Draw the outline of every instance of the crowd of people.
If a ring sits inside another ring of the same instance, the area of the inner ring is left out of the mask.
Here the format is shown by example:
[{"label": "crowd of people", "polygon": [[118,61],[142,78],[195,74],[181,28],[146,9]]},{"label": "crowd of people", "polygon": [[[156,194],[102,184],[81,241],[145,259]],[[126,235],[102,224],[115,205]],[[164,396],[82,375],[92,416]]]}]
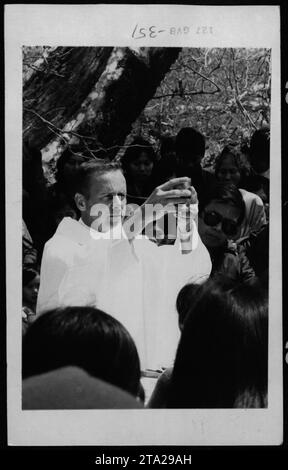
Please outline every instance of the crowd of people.
[{"label": "crowd of people", "polygon": [[103,149],[96,154],[90,149],[75,145],[69,145],[56,162],[55,184],[48,185],[43,174],[41,152],[25,143],[23,147],[23,266],[22,349],[23,407],[29,409],[45,408],[258,408],[267,406],[268,368],[269,193],[270,142],[268,126],[254,132],[249,145],[227,144],[216,159],[213,170],[203,168],[206,146],[205,137],[195,129],[188,127],[180,130],[177,135],[163,138],[158,153],[146,139],[138,137],[129,145],[121,160],[108,160]]}]

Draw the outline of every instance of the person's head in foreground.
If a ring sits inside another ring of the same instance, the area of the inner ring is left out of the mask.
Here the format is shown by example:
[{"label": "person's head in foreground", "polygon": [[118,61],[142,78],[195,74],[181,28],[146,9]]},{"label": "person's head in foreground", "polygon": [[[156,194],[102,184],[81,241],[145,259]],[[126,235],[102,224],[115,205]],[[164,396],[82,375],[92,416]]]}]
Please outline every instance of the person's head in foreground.
[{"label": "person's head in foreground", "polygon": [[118,387],[136,396],[139,392],[140,374],[139,358],[135,344],[127,330],[119,321],[100,310],[92,307],[67,307],[63,309],[52,310],[43,314],[32,324],[23,340],[22,370],[23,378],[37,375],[68,366],[75,366],[85,370],[88,374]]},{"label": "person's head in foreground", "polygon": [[245,214],[245,205],[241,193],[235,185],[228,183],[226,184],[218,183],[207,190],[205,195],[200,202],[199,209],[198,229],[202,240],[206,247],[211,250],[221,248],[226,246],[228,240],[236,240],[239,234],[241,225]]},{"label": "person's head in foreground", "polygon": [[248,161],[246,157],[242,152],[232,145],[227,145],[229,146],[225,146],[221,153],[217,158],[215,162],[215,175],[218,181],[225,183],[231,183],[238,187],[241,187],[241,183],[247,178],[250,172],[250,166]]},{"label": "person's head in foreground", "polygon": [[22,386],[22,410],[36,410],[99,409],[142,409],[144,404],[129,393],[119,388],[100,379],[91,376],[83,369],[73,366],[68,366],[24,379]]},{"label": "person's head in foreground", "polygon": [[188,175],[193,170],[201,168],[200,165],[205,153],[205,139],[203,135],[198,131],[191,127],[181,128],[176,137],[176,144],[175,142],[177,156],[180,164],[183,169],[188,171]]},{"label": "person's head in foreground", "polygon": [[222,278],[216,281],[209,280],[203,285],[194,286],[189,311],[185,319],[182,333],[176,356],[168,401],[168,408],[258,408],[267,406],[268,358],[268,306],[267,297],[259,285],[234,284]]},{"label": "person's head in foreground", "polygon": [[194,283],[190,283],[183,286],[179,292],[177,297],[176,304],[176,308],[178,315],[178,325],[181,332],[183,331],[184,323],[185,319],[189,312],[192,303],[195,299],[195,297],[199,291],[199,285]]},{"label": "person's head in foreground", "polygon": [[74,197],[75,203],[81,215],[82,221],[90,227],[95,228],[99,231],[106,232],[117,225],[121,223],[125,214],[126,206],[126,181],[119,163],[102,160],[96,160],[81,164],[77,170],[74,180]]}]

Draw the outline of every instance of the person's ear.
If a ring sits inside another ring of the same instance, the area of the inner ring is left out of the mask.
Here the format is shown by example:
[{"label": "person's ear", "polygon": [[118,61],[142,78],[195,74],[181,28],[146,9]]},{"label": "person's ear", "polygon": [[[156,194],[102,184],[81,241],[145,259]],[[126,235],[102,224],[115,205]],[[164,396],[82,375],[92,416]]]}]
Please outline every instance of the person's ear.
[{"label": "person's ear", "polygon": [[86,200],[83,194],[77,193],[74,196],[74,200],[77,207],[80,212],[84,212],[85,211],[87,207]]}]

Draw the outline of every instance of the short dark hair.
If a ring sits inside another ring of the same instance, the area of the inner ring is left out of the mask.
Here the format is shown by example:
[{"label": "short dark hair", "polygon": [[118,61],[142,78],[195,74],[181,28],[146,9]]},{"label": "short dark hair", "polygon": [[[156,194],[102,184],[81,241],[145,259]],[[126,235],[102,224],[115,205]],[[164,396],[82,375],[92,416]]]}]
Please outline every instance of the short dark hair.
[{"label": "short dark hair", "polygon": [[73,191],[73,195],[80,193],[89,198],[89,191],[90,177],[96,173],[99,176],[109,172],[114,171],[120,170],[122,173],[122,167],[119,161],[102,160],[100,159],[98,160],[91,160],[86,163],[83,163],[76,169],[72,184]]},{"label": "short dark hair", "polygon": [[268,362],[268,305],[267,292],[258,284],[228,283],[224,285],[218,281],[211,279],[198,288],[196,300],[192,302],[185,322],[177,352],[169,391],[168,408],[240,408],[253,407],[258,408],[267,406]]},{"label": "short dark hair", "polygon": [[22,368],[23,378],[39,374],[67,366],[77,366],[83,369],[91,375],[121,388],[137,396],[140,377],[140,367],[138,353],[134,342],[126,328],[117,320],[99,309],[92,307],[67,307],[62,309],[51,310],[43,314],[32,324],[23,340]]},{"label": "short dark hair", "polygon": [[215,173],[216,178],[223,162],[226,158],[228,156],[232,157],[236,165],[239,170],[242,179],[247,178],[251,171],[251,167],[247,158],[245,154],[242,152],[235,146],[230,144],[224,147],[222,151],[218,156],[215,161]]},{"label": "short dark hair", "polygon": [[242,195],[238,188],[234,184],[228,183],[222,183],[218,182],[209,187],[208,187],[199,202],[199,209],[200,215],[205,208],[212,200],[216,200],[225,204],[230,204],[234,206],[240,210],[240,216],[238,220],[238,224],[240,225],[244,219],[245,213],[245,203],[243,199]]},{"label": "short dark hair", "polygon": [[177,154],[183,154],[191,159],[191,157],[198,155],[204,156],[205,150],[205,137],[198,131],[191,127],[181,128],[176,137],[176,143],[175,141],[176,150]]},{"label": "short dark hair", "polygon": [[132,142],[127,149],[125,153],[122,158],[122,166],[124,171],[129,175],[129,167],[131,163],[138,158],[141,152],[145,152],[153,163],[153,165],[156,161],[156,155],[153,147],[150,142],[146,140],[141,137],[136,137]]}]

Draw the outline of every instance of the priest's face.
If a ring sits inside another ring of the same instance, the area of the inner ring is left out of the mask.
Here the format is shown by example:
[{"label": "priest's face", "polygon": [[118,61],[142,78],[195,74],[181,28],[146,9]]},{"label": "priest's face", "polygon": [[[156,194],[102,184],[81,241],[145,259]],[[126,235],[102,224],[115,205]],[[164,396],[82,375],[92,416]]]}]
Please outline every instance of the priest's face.
[{"label": "priest's face", "polygon": [[96,173],[90,176],[89,183],[89,187],[85,201],[85,210],[81,212],[81,218],[85,224],[101,232],[106,232],[117,225],[120,224],[125,214],[126,204],[126,181],[121,171],[119,170],[113,170],[99,175]]}]

